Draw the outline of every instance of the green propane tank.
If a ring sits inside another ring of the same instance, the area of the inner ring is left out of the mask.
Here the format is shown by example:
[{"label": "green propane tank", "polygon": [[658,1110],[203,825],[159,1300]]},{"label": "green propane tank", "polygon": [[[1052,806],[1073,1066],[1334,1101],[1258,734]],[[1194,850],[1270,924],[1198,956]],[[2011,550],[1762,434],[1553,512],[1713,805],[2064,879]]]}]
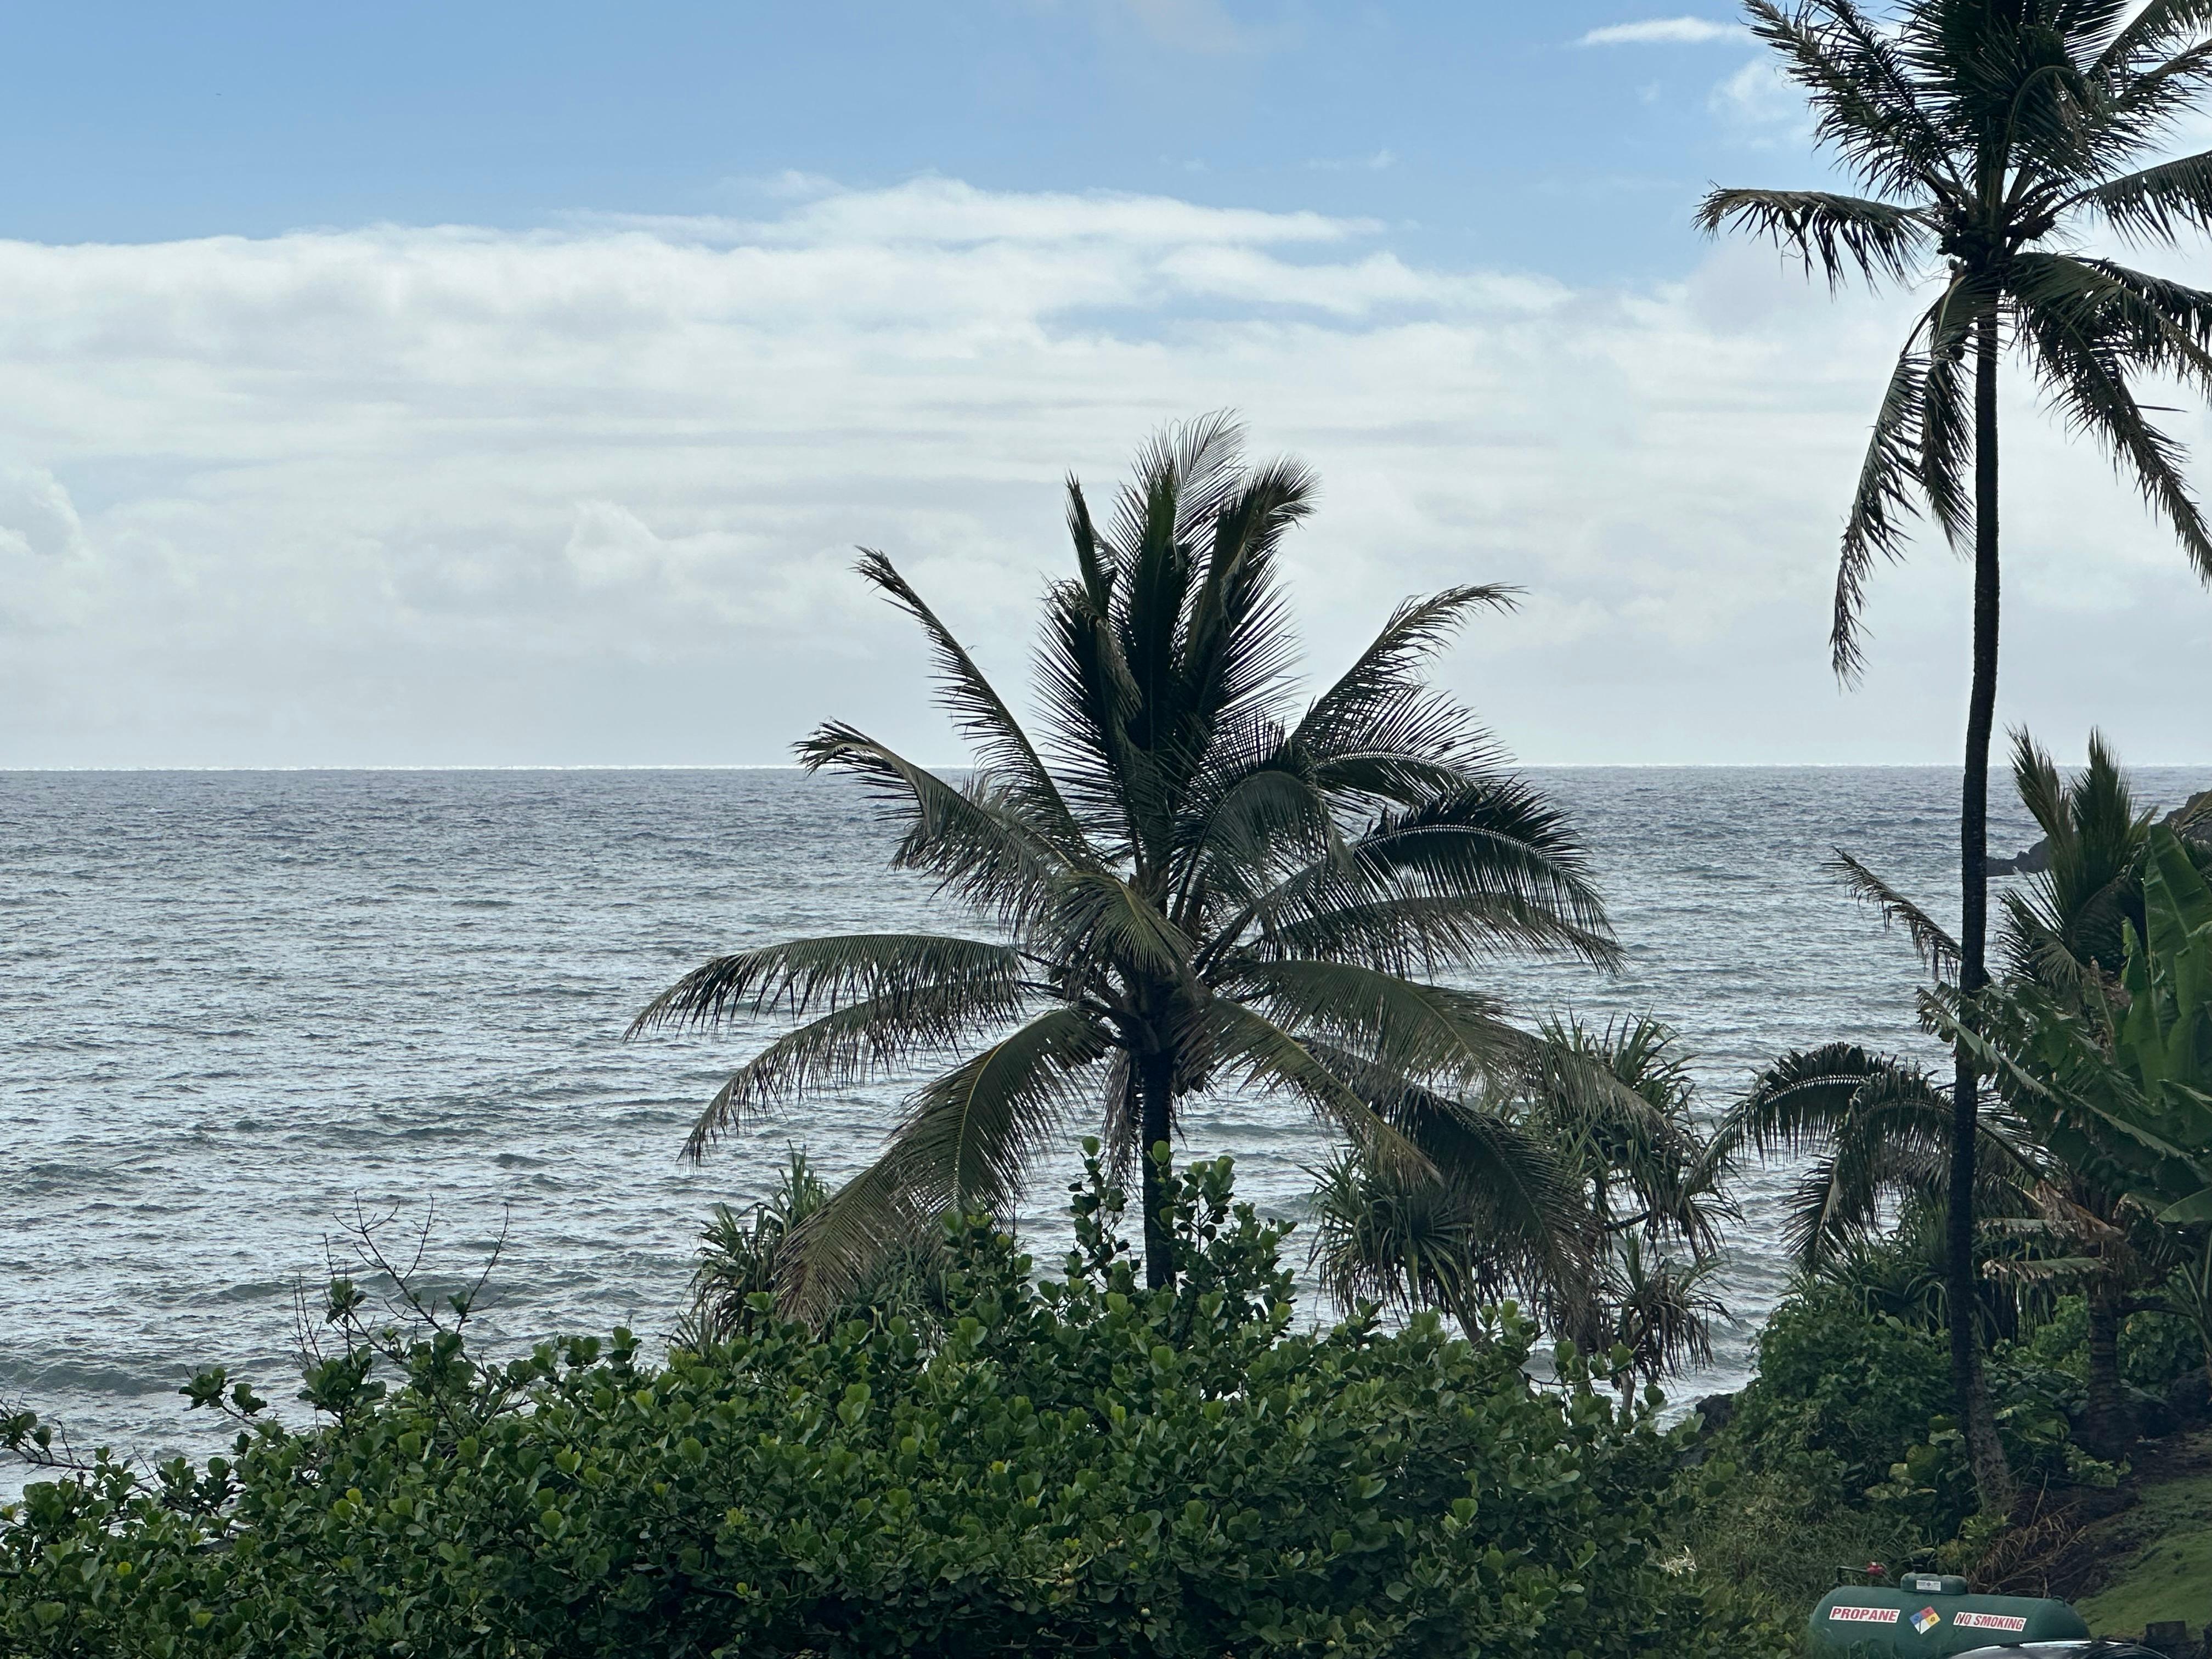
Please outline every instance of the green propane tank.
[{"label": "green propane tank", "polygon": [[2062,1601],[1966,1594],[1966,1581],[1958,1577],[1907,1574],[1896,1588],[1852,1585],[1838,1589],[1819,1603],[1808,1624],[1808,1654],[1830,1659],[1844,1659],[1844,1656],[1948,1656],[1978,1648],[2088,1638],[2088,1628],[2071,1607]]}]

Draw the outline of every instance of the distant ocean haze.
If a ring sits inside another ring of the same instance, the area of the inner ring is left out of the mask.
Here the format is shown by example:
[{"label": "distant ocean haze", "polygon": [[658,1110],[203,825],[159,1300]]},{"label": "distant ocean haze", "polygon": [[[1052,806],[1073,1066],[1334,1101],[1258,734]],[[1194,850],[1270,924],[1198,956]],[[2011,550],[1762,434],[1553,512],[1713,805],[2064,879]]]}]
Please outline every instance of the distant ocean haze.
[{"label": "distant ocean haze", "polygon": [[[834,1182],[866,1162],[898,1109],[902,1084],[847,1090],[732,1138],[696,1169],[675,1156],[697,1108],[779,1023],[623,1043],[623,1029],[644,1000],[711,953],[809,933],[975,927],[921,879],[885,872],[891,835],[857,788],[791,771],[0,773],[0,1397],[63,1421],[78,1444],[206,1454],[228,1437],[174,1393],[193,1370],[220,1363],[289,1403],[298,1290],[317,1291],[342,1219],[392,1210],[410,1238],[427,1223],[434,1272],[459,1280],[504,1236],[481,1328],[498,1345],[625,1324],[652,1338],[673,1324],[708,1207],[763,1197],[793,1142]],[[1924,978],[1907,944],[1847,899],[1818,867],[1838,843],[1943,915],[1955,913],[1955,774],[1941,769],[1534,769],[1587,836],[1627,957],[1617,975],[1557,963],[1498,962],[1471,978],[1526,1020],[1572,1010],[1591,1022],[1647,1012],[1677,1024],[1694,1055],[1704,1111],[1723,1110],[1756,1066],[1787,1048],[1838,1038],[1917,1050],[1911,994]],[[1235,1153],[1241,1191],[1267,1212],[1297,1218],[1328,1140],[1295,1102],[1225,1097],[1189,1115],[1188,1154]],[[1736,1316],[1711,1370],[1671,1385],[1680,1398],[1740,1382],[1757,1323],[1787,1284],[1780,1208],[1792,1171],[1753,1166],[1743,1175],[1721,1291]],[[1057,1252],[1067,1158],[1031,1186],[1022,1224],[1041,1260]],[[2212,783],[2212,769],[2144,769],[2135,775],[2142,798],[2168,805]],[[2019,851],[2033,830],[2002,780],[1994,789],[1993,852]]]}]

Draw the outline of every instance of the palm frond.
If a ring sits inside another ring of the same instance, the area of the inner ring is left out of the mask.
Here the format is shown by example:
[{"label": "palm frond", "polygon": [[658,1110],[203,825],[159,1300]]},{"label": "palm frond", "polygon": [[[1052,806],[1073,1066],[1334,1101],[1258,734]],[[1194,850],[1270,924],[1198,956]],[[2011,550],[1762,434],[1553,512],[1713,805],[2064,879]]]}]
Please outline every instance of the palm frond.
[{"label": "palm frond", "polygon": [[1066,967],[1086,969],[1111,964],[1127,976],[1176,981],[1188,978],[1192,972],[1190,943],[1153,903],[1124,878],[1107,871],[1083,871],[1056,881],[1034,925],[1049,940],[1054,957]]},{"label": "palm frond", "polygon": [[[1437,763],[1471,765],[1489,758],[1486,744],[1479,742],[1469,753],[1461,727],[1437,718],[1436,700],[1417,677],[1419,669],[1452,638],[1475,608],[1514,609],[1518,589],[1495,584],[1462,586],[1401,603],[1359,657],[1311,703],[1291,732],[1291,746],[1321,761],[1334,760],[1350,753],[1369,751],[1433,753]],[[1419,729],[1377,743],[1377,735],[1405,726],[1410,714]]]},{"label": "palm frond", "polygon": [[2019,302],[2031,310],[2047,310],[2081,342],[2107,349],[2114,363],[2171,376],[2195,388],[2212,391],[2212,294],[2105,260],[2070,255],[2022,252],[2015,260],[2012,285]]},{"label": "palm frond", "polygon": [[1920,959],[1935,975],[1956,974],[1961,951],[1952,934],[1908,898],[1842,848],[1834,847],[1825,867],[1856,900],[1877,910],[1885,927],[1898,926],[1905,930]]},{"label": "palm frond", "polygon": [[1907,281],[1917,269],[1931,241],[1925,217],[1916,209],[1873,199],[1821,191],[1717,187],[1705,197],[1696,213],[1696,223],[1710,235],[1733,228],[1766,238],[1802,264],[1808,274],[1817,267],[1832,289],[1856,275],[1869,283]]},{"label": "palm frond", "polygon": [[1247,960],[1224,975],[1224,988],[1287,1030],[1319,1036],[1335,1048],[1349,1050],[1389,1073],[1428,1084],[1468,1085],[1519,1073],[1533,1046],[1529,1036],[1506,1021],[1498,1003],[1474,993],[1405,979],[1362,964],[1304,959]]},{"label": "palm frond", "polygon": [[2172,244],[2184,229],[2212,230],[2212,150],[2160,164],[2102,182],[2075,194],[2063,205],[2085,207],[2100,215],[2122,235]]},{"label": "palm frond", "polygon": [[857,778],[884,803],[904,830],[892,856],[892,867],[913,870],[936,877],[941,888],[1005,919],[1018,915],[1069,866],[1048,835],[1024,818],[1013,804],[989,792],[987,780],[963,791],[847,725],[824,725],[798,746],[801,763],[809,771],[830,769]]},{"label": "palm frond", "polygon": [[779,1298],[795,1309],[840,1296],[884,1252],[915,1238],[949,1210],[1000,1212],[1018,1195],[1025,1170],[1066,1123],[1079,1098],[1079,1077],[1111,1050],[1108,1036],[1079,1009],[1051,1009],[922,1086],[910,1099],[906,1115],[875,1161],[791,1231],[779,1253]]},{"label": "palm frond", "polygon": [[1062,582],[1048,590],[1046,623],[1036,659],[1036,684],[1046,709],[1048,753],[1064,794],[1107,862],[1139,853],[1139,814],[1154,796],[1141,756],[1129,741],[1127,727],[1141,696],[1130,675],[1108,613],[1092,604],[1086,583]]},{"label": "palm frond", "polygon": [[1815,138],[1841,154],[1850,169],[1875,189],[1890,195],[1920,190],[1938,196],[1963,194],[1950,175],[1946,137],[1924,106],[1928,94],[1891,41],[1845,0],[1813,0],[1788,14],[1770,0],[1745,0],[1753,35],[1780,54],[1788,76],[1805,90],[1816,109]]},{"label": "palm frond", "polygon": [[1082,836],[1053,781],[1023,728],[963,647],[882,552],[863,549],[859,573],[921,625],[929,641],[941,695],[963,738],[975,748],[979,763],[1024,819],[1064,857],[1082,861],[1087,851]]},{"label": "palm frond", "polygon": [[2052,297],[2021,308],[2021,326],[2047,397],[2065,414],[2070,427],[2101,438],[2117,465],[2126,466],[2145,499],[2166,521],[2188,553],[2202,580],[2212,583],[2212,532],[2182,477],[2183,447],[2150,423],[2127,383],[2125,363],[2102,317],[2092,307]]},{"label": "palm frond", "polygon": [[1194,763],[1202,759],[1212,732],[1247,714],[1271,710],[1283,695],[1298,651],[1275,575],[1275,557],[1284,534],[1312,514],[1318,483],[1304,466],[1284,459],[1255,470],[1214,516],[1203,574],[1183,623],[1181,647],[1182,740]]},{"label": "palm frond", "polygon": [[906,1070],[924,1060],[951,1054],[960,1044],[985,1035],[1018,1016],[1032,998],[1020,988],[1003,985],[951,983],[908,988],[849,1002],[778,1037],[734,1073],[711,1099],[686,1137],[681,1156],[696,1162],[723,1135],[743,1127],[750,1113],[765,1106],[797,1104],[817,1088],[851,1084]]},{"label": "palm frond", "polygon": [[1368,963],[1405,976],[1431,976],[1534,951],[1601,963],[1612,960],[1618,947],[1610,936],[1583,929],[1555,911],[1509,894],[1428,896],[1414,894],[1386,897],[1311,912],[1271,927],[1250,945],[1250,954],[1264,958],[1296,957]]},{"label": "palm frond", "polygon": [[1343,1134],[1364,1159],[1407,1171],[1432,1176],[1433,1168],[1413,1141],[1376,1111],[1303,1040],[1255,1008],[1218,995],[1207,1000],[1194,1014],[1192,1033],[1217,1068],[1243,1087],[1291,1094],[1305,1103],[1319,1121]]},{"label": "palm frond", "polygon": [[1787,1054],[1761,1070],[1740,1101],[1724,1115],[1714,1135],[1714,1146],[1765,1156],[1779,1152],[1794,1154],[1835,1139],[1863,1116],[1875,1091],[1901,1103],[1917,1102],[1931,1121],[1948,1124],[1949,1096],[1926,1071],[1852,1043],[1835,1042]]},{"label": "palm frond", "polygon": [[1015,995],[1024,972],[1023,960],[1012,947],[982,940],[924,933],[831,935],[777,944],[712,958],[657,996],[635,1018],[625,1036],[630,1040],[650,1030],[680,1025],[716,1026],[733,1017],[781,1008],[794,1015],[864,1000],[882,1003],[928,991],[958,991],[987,999]]},{"label": "palm frond", "polygon": [[2149,0],[2135,16],[2118,30],[2094,62],[2094,70],[2106,76],[2131,78],[2130,72],[2152,59],[2170,53],[2175,43],[2212,27],[2212,0]]},{"label": "palm frond", "polygon": [[1386,812],[1338,855],[1321,860],[1290,875],[1250,905],[1248,915],[1224,925],[1210,951],[1217,957],[1238,945],[1250,924],[1258,925],[1262,954],[1283,928],[1375,903],[1419,897],[1504,901],[1491,910],[1504,941],[1517,914],[1545,920],[1516,943],[1531,949],[1559,949],[1602,966],[1613,966],[1620,953],[1583,850],[1556,806],[1520,779],[1500,778],[1446,793],[1404,811]]},{"label": "palm frond", "polygon": [[1905,557],[1911,525],[1924,501],[1954,546],[1972,532],[1972,509],[1965,477],[1971,458],[1972,430],[1960,366],[1978,288],[1956,277],[1917,322],[1893,368],[1871,431],[1841,540],[1832,623],[1832,666],[1839,679],[1854,684],[1864,669],[1859,626],[1868,582],[1877,557],[1895,564]]}]

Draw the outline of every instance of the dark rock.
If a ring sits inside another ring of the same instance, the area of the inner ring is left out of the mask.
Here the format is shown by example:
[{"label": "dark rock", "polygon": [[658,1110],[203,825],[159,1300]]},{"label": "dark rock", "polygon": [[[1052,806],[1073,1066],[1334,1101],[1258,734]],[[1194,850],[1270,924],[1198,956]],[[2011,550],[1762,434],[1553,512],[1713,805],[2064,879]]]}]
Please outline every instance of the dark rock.
[{"label": "dark rock", "polygon": [[2192,795],[2163,820],[2164,825],[2184,838],[2212,846],[2212,790],[2207,790]]},{"label": "dark rock", "polygon": [[2045,837],[2012,859],[1992,857],[1988,860],[1988,872],[1993,876],[2040,873],[2049,868],[2049,842]]},{"label": "dark rock", "polygon": [[[2165,816],[2163,825],[2185,839],[2212,846],[2212,789],[2191,795],[2185,802]],[[2049,842],[2046,836],[2011,859],[1991,857],[1988,864],[1989,874],[1995,876],[2041,873],[2049,868]]]},{"label": "dark rock", "polygon": [[2162,1398],[2138,1391],[2138,1397],[2132,1402],[2135,1431],[2141,1438],[2159,1439],[2177,1432],[2185,1420]]},{"label": "dark rock", "polygon": [[2185,1621],[2154,1621],[2148,1625],[2142,1641],[2142,1645],[2171,1659],[2197,1659],[2198,1650],[2191,1640]]},{"label": "dark rock", "polygon": [[1717,1433],[1726,1427],[1733,1415],[1737,1401],[1736,1395],[1723,1393],[1705,1396],[1696,1402],[1692,1409],[1699,1421],[1700,1437]]}]

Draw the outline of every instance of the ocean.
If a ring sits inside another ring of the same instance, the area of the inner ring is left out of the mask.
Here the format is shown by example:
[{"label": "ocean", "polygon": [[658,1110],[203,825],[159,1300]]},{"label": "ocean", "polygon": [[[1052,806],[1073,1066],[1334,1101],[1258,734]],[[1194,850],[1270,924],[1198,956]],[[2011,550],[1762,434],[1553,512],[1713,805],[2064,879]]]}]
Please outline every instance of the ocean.
[{"label": "ocean", "polygon": [[[80,1448],[103,1443],[149,1457],[219,1449],[222,1426],[186,1412],[175,1390],[195,1370],[219,1364],[289,1402],[301,1292],[319,1286],[350,1221],[389,1215],[388,1237],[441,1285],[471,1279],[499,1243],[478,1328],[494,1346],[624,1325],[651,1337],[679,1312],[699,1225],[711,1205],[762,1197],[794,1143],[832,1180],[865,1163],[897,1109],[898,1087],[853,1091],[729,1141],[696,1168],[675,1157],[694,1112],[770,1026],[623,1043],[624,1025],[648,997],[711,953],[810,932],[969,927],[921,880],[885,872],[889,835],[856,788],[786,769],[753,770],[0,774],[0,1401],[62,1422]],[[1757,1066],[1787,1048],[1841,1037],[1911,1050],[1915,957],[1819,869],[1839,843],[1945,915],[1954,911],[1955,774],[1942,769],[1536,769],[1530,775],[1570,811],[1590,844],[1627,959],[1616,975],[1553,963],[1503,964],[1478,981],[1522,1015],[1656,1013],[1680,1029],[1708,1114],[1724,1109]],[[1326,1140],[1294,1103],[1225,1098],[1190,1112],[1188,1152],[1236,1155],[1241,1190],[1267,1212],[1296,1219]],[[1758,1323],[1787,1285],[1778,1208],[1791,1172],[1753,1166],[1741,1181],[1722,1291],[1735,1314],[1712,1368],[1671,1385],[1681,1400],[1741,1381]],[[1066,1167],[1040,1175],[1021,1220],[1042,1261],[1056,1253]],[[2203,768],[2138,771],[2142,797],[2167,805],[2212,781]],[[1999,787],[1992,849],[2012,852],[2032,839],[2025,814]]]}]

